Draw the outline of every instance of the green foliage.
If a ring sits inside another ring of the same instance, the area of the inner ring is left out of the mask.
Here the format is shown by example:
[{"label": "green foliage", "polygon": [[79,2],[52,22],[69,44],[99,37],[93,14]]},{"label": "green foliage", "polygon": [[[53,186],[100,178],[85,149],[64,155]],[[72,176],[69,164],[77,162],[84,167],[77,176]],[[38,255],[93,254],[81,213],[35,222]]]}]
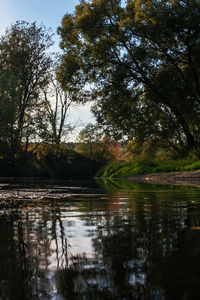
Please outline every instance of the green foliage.
[{"label": "green foliage", "polygon": [[78,139],[78,144],[76,148],[76,149],[79,153],[92,160],[95,161],[100,164],[103,165],[108,162],[113,160],[114,158],[113,152],[111,150],[111,139],[107,136],[105,136],[105,134],[101,127],[96,124],[94,124],[88,123],[85,128],[83,128],[79,134]]},{"label": "green foliage", "polygon": [[122,178],[134,176],[142,174],[158,173],[167,172],[192,171],[199,170],[200,168],[200,162],[189,159],[173,161],[172,160],[170,161],[160,162],[147,159],[136,159],[130,162],[116,163],[109,164],[105,166],[98,171],[96,175],[97,179],[98,177],[111,178]]},{"label": "green foliage", "polygon": [[102,169],[100,169],[96,176],[99,177],[113,178],[114,177],[118,178],[119,177],[127,177],[131,175],[142,174],[149,173],[152,168],[156,167],[156,163],[150,160],[144,159],[135,159],[134,161],[130,162],[113,163],[108,165]]},{"label": "green foliage", "polygon": [[0,145],[7,145],[7,152],[1,147],[0,152],[9,159],[14,158],[22,148],[22,143],[26,143],[27,147],[30,142],[35,142],[37,137],[39,141],[46,129],[45,122],[45,108],[41,96],[41,91],[47,84],[49,80],[49,71],[52,65],[52,61],[47,51],[52,44],[52,35],[42,26],[37,27],[35,23],[30,23],[23,21],[18,21],[7,30],[0,40],[0,124],[1,128],[0,137]]},{"label": "green foliage", "polygon": [[184,169],[184,171],[191,171],[200,170],[200,161],[196,161],[198,162],[194,162],[185,166]]},{"label": "green foliage", "polygon": [[129,139],[138,138],[141,144],[151,142],[154,146],[159,145],[168,150],[173,149],[178,155],[187,156],[192,149],[198,149],[200,142],[200,62],[199,58],[200,42],[200,25],[198,21],[200,17],[200,4],[198,0],[180,1],[166,1],[162,0],[138,1],[129,0],[125,5],[120,1],[90,0],[92,1],[81,1],[73,15],[68,14],[63,17],[62,25],[58,30],[62,40],[61,47],[64,51],[61,64],[58,70],[57,75],[61,84],[65,89],[69,89],[75,85],[83,89],[92,83],[91,98],[96,100],[93,109],[98,121],[109,129],[116,136],[125,136]]}]

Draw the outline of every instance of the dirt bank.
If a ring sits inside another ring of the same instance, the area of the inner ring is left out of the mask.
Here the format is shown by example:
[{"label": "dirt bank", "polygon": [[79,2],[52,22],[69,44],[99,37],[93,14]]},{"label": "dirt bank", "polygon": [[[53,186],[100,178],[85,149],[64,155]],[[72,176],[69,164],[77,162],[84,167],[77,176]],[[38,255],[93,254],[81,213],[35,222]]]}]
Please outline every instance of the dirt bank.
[{"label": "dirt bank", "polygon": [[158,183],[163,184],[176,184],[187,185],[200,186],[200,171],[191,171],[189,172],[179,172],[161,173],[147,174],[134,176],[132,177],[128,177],[127,179],[140,182]]}]

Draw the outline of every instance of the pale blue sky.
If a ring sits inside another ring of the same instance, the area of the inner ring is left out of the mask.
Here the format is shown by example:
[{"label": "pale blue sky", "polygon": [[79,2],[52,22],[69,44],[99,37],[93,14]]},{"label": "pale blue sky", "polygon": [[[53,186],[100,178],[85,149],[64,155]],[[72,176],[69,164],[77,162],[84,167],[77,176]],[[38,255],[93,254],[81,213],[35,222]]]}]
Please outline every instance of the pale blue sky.
[{"label": "pale blue sky", "polygon": [[[39,26],[42,22],[47,28],[51,27],[53,32],[55,35],[55,39],[54,37],[55,44],[52,50],[54,51],[58,51],[59,38],[56,34],[57,27],[61,24],[62,17],[67,13],[71,13],[75,10],[75,6],[79,3],[79,0],[0,0],[0,36],[5,32],[5,29],[18,20],[24,20],[30,22],[36,21]],[[83,124],[94,121],[90,112],[89,105],[85,105],[84,107],[74,108],[71,109],[70,118],[70,122],[80,122]]]},{"label": "pale blue sky", "polygon": [[38,24],[43,23],[48,27],[52,27],[53,31],[55,32],[57,27],[60,25],[63,15],[67,12],[73,12],[76,5],[80,2],[77,0],[0,0],[0,28],[1,30],[13,23],[17,20],[25,20],[30,22],[37,21]]},{"label": "pale blue sky", "polygon": [[59,39],[56,33],[57,28],[61,23],[62,18],[66,12],[71,12],[75,11],[75,6],[80,2],[77,0],[17,0],[0,0],[0,34],[4,33],[5,29],[18,20],[24,20],[30,22],[36,21],[39,26],[42,22],[48,29],[50,26],[55,34],[54,41],[55,39],[55,45],[53,49],[58,50]]}]

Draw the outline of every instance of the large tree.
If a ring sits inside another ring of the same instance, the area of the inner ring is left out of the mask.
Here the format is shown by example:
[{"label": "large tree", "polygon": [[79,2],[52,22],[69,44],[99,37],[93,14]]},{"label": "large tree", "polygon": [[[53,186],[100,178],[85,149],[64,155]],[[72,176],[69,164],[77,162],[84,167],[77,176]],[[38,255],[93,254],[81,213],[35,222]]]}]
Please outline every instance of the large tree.
[{"label": "large tree", "polygon": [[40,135],[42,136],[45,129],[45,107],[40,94],[49,81],[49,72],[51,68],[52,62],[51,58],[47,51],[52,44],[52,35],[46,30],[44,26],[36,26],[36,23],[28,23],[24,21],[18,21],[7,30],[0,40],[0,124],[1,128],[0,137],[1,147],[8,150],[3,154],[13,157],[20,151],[22,144],[27,146],[30,141],[34,142],[36,139],[40,139]]},{"label": "large tree", "polygon": [[199,57],[200,45],[200,2],[196,0],[179,1],[175,0],[151,0],[147,1],[139,0],[128,0],[125,6],[118,0],[95,0],[87,1],[81,0],[74,14],[67,14],[63,17],[62,24],[58,31],[62,38],[61,47],[64,51],[61,64],[58,70],[58,78],[64,88],[69,89],[75,84],[80,87],[91,82],[92,96],[96,103],[94,109],[97,119],[111,128],[117,133],[128,136],[130,138],[137,137],[141,142],[149,140],[161,145],[165,143],[176,151],[182,153],[198,148],[200,141],[200,61]]}]

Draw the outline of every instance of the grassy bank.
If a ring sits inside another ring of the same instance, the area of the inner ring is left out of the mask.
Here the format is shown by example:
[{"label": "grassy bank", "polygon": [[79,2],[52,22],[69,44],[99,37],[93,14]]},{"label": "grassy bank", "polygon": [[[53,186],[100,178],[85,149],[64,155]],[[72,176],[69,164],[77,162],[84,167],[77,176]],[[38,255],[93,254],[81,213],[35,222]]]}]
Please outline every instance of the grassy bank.
[{"label": "grassy bank", "polygon": [[200,161],[190,159],[171,161],[160,162],[146,159],[135,159],[134,161],[128,162],[112,163],[102,168],[97,172],[96,177],[113,178],[122,178],[134,176],[144,174],[158,173],[169,172],[180,172],[200,170]]}]

